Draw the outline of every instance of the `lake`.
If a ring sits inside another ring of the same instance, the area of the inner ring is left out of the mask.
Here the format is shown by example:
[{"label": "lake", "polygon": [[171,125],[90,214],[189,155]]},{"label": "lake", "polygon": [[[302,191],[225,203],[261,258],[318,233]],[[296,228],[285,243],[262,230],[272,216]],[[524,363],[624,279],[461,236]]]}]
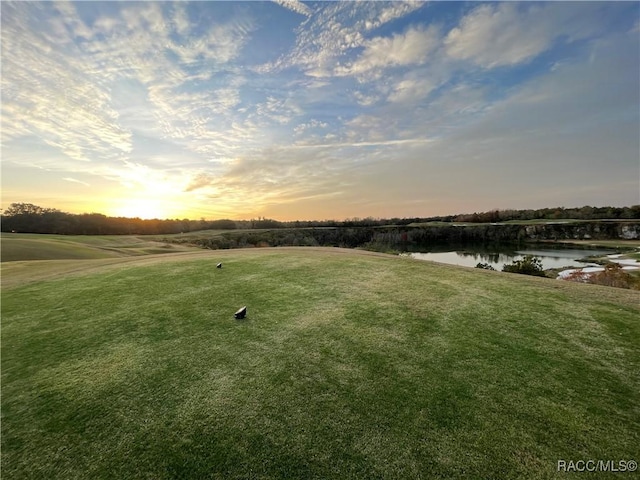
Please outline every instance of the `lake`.
[{"label": "lake", "polygon": [[425,260],[470,267],[474,267],[479,263],[487,263],[500,272],[505,264],[510,264],[514,261],[523,259],[525,255],[533,255],[540,258],[544,269],[558,268],[574,266],[579,267],[592,266],[597,264],[580,262],[576,260],[595,255],[602,256],[617,253],[611,249],[597,249],[550,247],[546,245],[542,247],[532,246],[515,247],[511,246],[475,246],[471,245],[458,248],[446,247],[447,246],[430,247],[424,251],[407,252],[403,254],[421,260]]}]

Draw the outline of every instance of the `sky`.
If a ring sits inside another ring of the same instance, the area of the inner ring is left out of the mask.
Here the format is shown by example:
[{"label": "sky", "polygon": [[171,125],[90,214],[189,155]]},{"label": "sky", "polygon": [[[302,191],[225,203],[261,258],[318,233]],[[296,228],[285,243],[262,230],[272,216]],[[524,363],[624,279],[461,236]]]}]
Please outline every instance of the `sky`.
[{"label": "sky", "polygon": [[270,2],[13,2],[1,1],[1,119],[2,209],[17,201],[70,212],[146,218],[241,219],[264,217],[285,221],[359,218],[423,217],[504,209],[595,206],[627,206],[640,203],[640,8],[639,2],[308,2],[281,0]]}]

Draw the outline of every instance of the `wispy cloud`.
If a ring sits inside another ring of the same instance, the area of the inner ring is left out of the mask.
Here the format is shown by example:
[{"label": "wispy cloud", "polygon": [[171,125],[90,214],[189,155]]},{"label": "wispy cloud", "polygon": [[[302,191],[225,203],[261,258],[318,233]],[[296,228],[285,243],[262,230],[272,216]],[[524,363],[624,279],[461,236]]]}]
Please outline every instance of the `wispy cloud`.
[{"label": "wispy cloud", "polygon": [[[514,3],[501,3],[480,5],[464,17],[458,26],[450,31],[444,41],[447,53],[453,58],[467,60],[486,68],[514,65],[528,61],[550,48],[558,37],[565,36],[571,41],[591,35],[600,28],[594,20],[585,14],[585,10],[578,12],[566,5]],[[584,6],[588,9],[598,10],[599,6]],[[580,13],[581,18],[575,14]]]},{"label": "wispy cloud", "polygon": [[314,15],[307,20],[299,29],[296,43],[292,51],[275,62],[260,66],[258,71],[267,72],[298,66],[309,76],[318,77],[332,76],[340,61],[346,53],[365,45],[367,32],[394,20],[401,18],[422,7],[425,2],[411,1],[407,2],[328,2]]},{"label": "wispy cloud", "polygon": [[502,4],[489,4],[480,6],[462,20],[460,26],[450,31],[445,40],[447,52],[452,57],[472,61],[482,66],[490,68],[502,65],[516,64],[529,59],[548,48],[553,38],[553,32],[548,30],[548,23],[541,23],[531,22],[517,4],[509,3]]},{"label": "wispy cloud", "polygon": [[374,147],[382,147],[404,145],[426,144],[431,142],[431,139],[421,138],[417,138],[413,139],[395,139],[375,141],[347,142],[333,142],[310,144],[295,144],[292,148],[310,149],[324,148],[328,148],[332,149],[341,148]]},{"label": "wispy cloud", "polygon": [[418,70],[406,74],[403,79],[398,81],[393,87],[392,91],[388,97],[389,102],[406,104],[418,102],[428,96],[438,85],[430,76],[428,71],[424,70]]},{"label": "wispy cloud", "polygon": [[298,126],[294,127],[294,133],[298,135],[311,130],[325,129],[329,126],[328,123],[320,121],[316,119],[312,119],[308,122],[299,124]]},{"label": "wispy cloud", "polygon": [[[80,54],[71,43],[70,34],[65,30],[59,32],[58,41],[54,43],[47,39],[47,35],[32,28],[32,22],[37,22],[40,12],[36,5],[21,3],[11,3],[3,7],[2,25],[3,95],[2,103],[3,125],[3,141],[35,134],[48,144],[61,149],[72,159],[82,162],[89,162],[93,152],[115,158],[131,149],[130,133],[119,127],[115,121],[119,115],[110,107],[108,93],[96,78],[86,73],[82,61],[76,59],[74,54]],[[85,26],[79,21],[70,24],[83,35],[87,35]],[[73,11],[68,4],[59,4],[68,8],[64,11]]]},{"label": "wispy cloud", "polygon": [[63,180],[70,182],[80,184],[88,187],[92,186],[90,184],[74,178],[67,177],[63,177]]},{"label": "wispy cloud", "polygon": [[211,186],[215,181],[215,177],[205,172],[201,172],[193,177],[185,188],[184,192],[191,192],[207,187]]},{"label": "wispy cloud", "polygon": [[[129,158],[134,147],[134,129],[156,132],[166,138],[182,141],[184,146],[201,152],[205,141],[220,137],[219,125],[209,120],[232,110],[239,102],[238,88],[242,83],[241,77],[236,75],[222,88],[195,91],[189,87],[203,78],[200,72],[194,74],[188,69],[195,64],[214,66],[208,77],[237,56],[251,29],[250,21],[245,19],[224,24],[212,25],[205,36],[183,42],[174,39],[174,34],[188,31],[184,8],[163,11],[157,3],[129,4],[117,16],[97,18],[92,32],[81,20],[73,3],[43,4],[20,3],[3,5],[3,141],[35,134],[52,146],[60,149],[71,158],[89,164],[79,170],[94,169],[95,161],[110,159],[117,162]],[[139,113],[131,110],[131,104],[116,106],[116,97],[128,96],[127,90],[139,85],[136,100]],[[31,24],[46,13],[50,14],[51,31],[34,29]],[[131,115],[146,119],[145,124],[123,126],[122,120]],[[166,46],[165,52],[172,52],[178,61],[171,60],[169,53],[158,52],[158,45]],[[79,37],[86,40],[76,45],[73,40]]]},{"label": "wispy cloud", "polygon": [[375,69],[399,66],[405,66],[425,63],[428,54],[438,46],[439,33],[437,28],[433,27],[427,28],[413,27],[400,34],[395,34],[390,37],[376,37],[364,43],[364,52],[352,63],[335,68],[338,75],[350,74],[355,75],[365,73]]},{"label": "wispy cloud", "polygon": [[302,1],[296,0],[272,0],[277,4],[294,12],[303,15],[307,17],[311,16],[312,10],[306,5]]}]

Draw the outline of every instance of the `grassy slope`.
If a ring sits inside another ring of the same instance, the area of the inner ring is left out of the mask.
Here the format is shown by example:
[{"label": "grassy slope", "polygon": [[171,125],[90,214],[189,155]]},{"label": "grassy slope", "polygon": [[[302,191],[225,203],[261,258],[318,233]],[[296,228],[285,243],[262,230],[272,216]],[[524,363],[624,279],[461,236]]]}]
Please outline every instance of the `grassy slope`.
[{"label": "grassy slope", "polygon": [[[627,250],[635,248],[640,248],[640,240],[623,240],[619,239],[607,240],[561,240],[557,243],[564,243],[574,245],[583,245],[605,247]],[[546,242],[540,242],[543,243],[548,243]]]},{"label": "grassy slope", "polygon": [[[84,266],[76,274],[54,278],[46,268],[43,281],[34,273],[6,286],[3,280],[18,270],[3,270],[2,317],[2,474],[6,478],[554,478],[558,459],[634,459],[640,439],[640,360],[637,292],[448,266],[377,254],[337,249],[255,249],[121,259],[67,262]],[[246,303],[248,319],[235,322],[232,313]]]},{"label": "grassy slope", "polygon": [[4,233],[0,242],[1,249],[0,256],[1,262],[33,260],[82,259],[112,258],[119,257],[185,251],[188,247],[166,244],[148,238],[133,236],[83,236]]}]

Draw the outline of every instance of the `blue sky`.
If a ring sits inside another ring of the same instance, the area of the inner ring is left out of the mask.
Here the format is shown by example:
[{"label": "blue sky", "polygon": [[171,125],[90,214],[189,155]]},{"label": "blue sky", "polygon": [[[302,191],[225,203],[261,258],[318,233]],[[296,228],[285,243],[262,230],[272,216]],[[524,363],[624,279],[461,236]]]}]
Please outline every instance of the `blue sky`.
[{"label": "blue sky", "polygon": [[494,209],[622,205],[640,204],[640,5],[636,2],[306,2],[284,0],[273,2],[1,2],[2,80],[2,208],[13,202],[27,202],[75,213],[99,212],[111,215],[170,218],[248,218],[262,216],[284,220],[432,216]]}]

